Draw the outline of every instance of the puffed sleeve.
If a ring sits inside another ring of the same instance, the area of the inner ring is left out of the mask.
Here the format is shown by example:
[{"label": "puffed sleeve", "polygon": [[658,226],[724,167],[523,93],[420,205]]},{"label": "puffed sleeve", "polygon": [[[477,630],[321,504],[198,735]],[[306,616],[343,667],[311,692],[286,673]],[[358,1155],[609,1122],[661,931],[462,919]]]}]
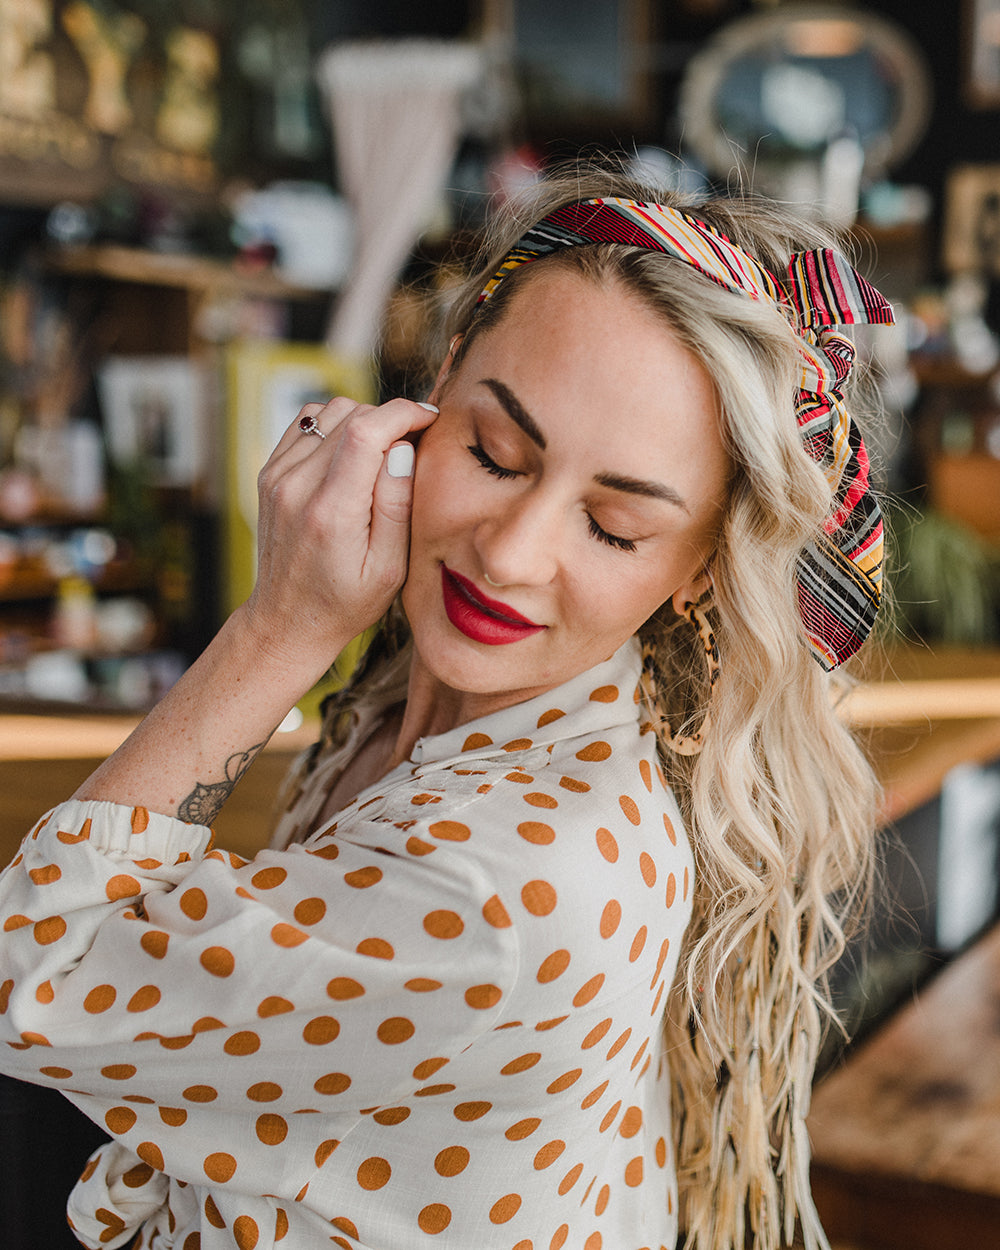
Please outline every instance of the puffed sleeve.
[{"label": "puffed sleeve", "polygon": [[[478,867],[444,849],[428,859],[327,836],[281,851],[265,851],[252,862],[210,848],[210,830],[153,813],[102,802],[69,801],[45,816],[0,880],[0,1063],[15,1076],[59,1087],[139,1157],[177,1177],[202,1180],[239,1163],[265,1187],[274,1136],[307,1132],[312,1112],[345,1113],[345,1125],[367,1107],[436,1088],[450,1059],[493,1026],[516,976],[517,948],[511,928],[496,925],[490,909],[491,889]],[[234,1113],[246,1140],[241,1149],[207,1150],[205,1139],[169,1129],[196,1121],[202,1109],[217,1126],[221,1113]],[[259,1170],[251,1156],[263,1146]]]}]

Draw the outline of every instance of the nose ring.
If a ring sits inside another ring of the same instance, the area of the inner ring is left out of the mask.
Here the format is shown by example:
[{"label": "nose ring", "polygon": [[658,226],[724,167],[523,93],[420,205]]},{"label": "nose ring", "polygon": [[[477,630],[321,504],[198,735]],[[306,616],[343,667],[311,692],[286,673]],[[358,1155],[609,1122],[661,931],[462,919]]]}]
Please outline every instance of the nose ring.
[{"label": "nose ring", "polygon": [[503,584],[495,582],[484,570],[484,579],[488,585],[495,588],[499,588]]}]

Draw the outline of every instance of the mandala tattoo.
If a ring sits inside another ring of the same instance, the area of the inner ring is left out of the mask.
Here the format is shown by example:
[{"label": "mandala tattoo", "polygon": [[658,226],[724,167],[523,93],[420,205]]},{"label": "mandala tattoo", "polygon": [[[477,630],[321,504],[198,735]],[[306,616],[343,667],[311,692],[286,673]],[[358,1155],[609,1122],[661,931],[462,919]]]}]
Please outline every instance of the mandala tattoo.
[{"label": "mandala tattoo", "polygon": [[225,780],[217,783],[205,784],[197,782],[194,789],[178,806],[178,815],[181,820],[209,826],[221,810],[235,786],[250,766],[266,742],[261,742],[246,750],[233,753],[227,760],[224,768]]}]

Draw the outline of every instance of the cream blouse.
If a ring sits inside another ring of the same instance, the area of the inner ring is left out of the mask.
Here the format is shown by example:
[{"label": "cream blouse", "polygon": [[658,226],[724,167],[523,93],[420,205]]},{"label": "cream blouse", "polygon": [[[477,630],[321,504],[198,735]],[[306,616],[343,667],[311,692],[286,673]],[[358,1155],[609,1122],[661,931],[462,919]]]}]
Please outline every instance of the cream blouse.
[{"label": "cream blouse", "polygon": [[209,829],[113,803],[69,801],[42,818],[0,880],[0,1034],[3,1068],[24,1079],[57,1087],[113,1136],[90,1160],[70,1201],[71,1224],[86,1247],[136,1245],[154,1250],[301,1250],[330,1244],[350,1250],[557,1250],[658,1250],[676,1243],[676,1187],[669,1122],[669,1080],[659,1024],[690,910],[693,860],[637,700],[638,645],[631,641],[608,661],[547,694],[416,744],[413,755],[302,844],[262,851],[252,862],[214,848]]}]

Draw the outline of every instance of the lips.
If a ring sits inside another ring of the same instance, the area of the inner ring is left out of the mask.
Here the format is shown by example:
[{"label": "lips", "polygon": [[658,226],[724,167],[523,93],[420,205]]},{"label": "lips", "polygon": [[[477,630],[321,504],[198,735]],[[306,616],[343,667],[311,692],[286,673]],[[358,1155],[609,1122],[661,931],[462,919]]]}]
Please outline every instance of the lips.
[{"label": "lips", "polygon": [[529,620],[510,606],[486,596],[468,579],[442,565],[442,592],[446,614],[451,624],[470,639],[490,645],[506,645],[523,639],[546,628]]}]

